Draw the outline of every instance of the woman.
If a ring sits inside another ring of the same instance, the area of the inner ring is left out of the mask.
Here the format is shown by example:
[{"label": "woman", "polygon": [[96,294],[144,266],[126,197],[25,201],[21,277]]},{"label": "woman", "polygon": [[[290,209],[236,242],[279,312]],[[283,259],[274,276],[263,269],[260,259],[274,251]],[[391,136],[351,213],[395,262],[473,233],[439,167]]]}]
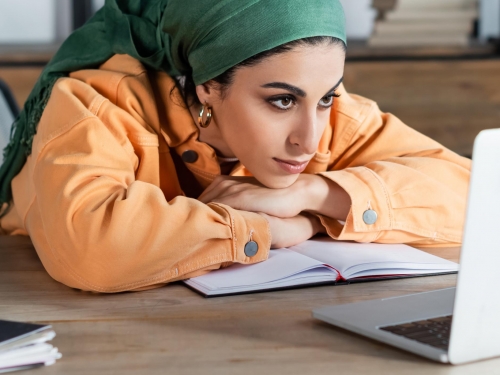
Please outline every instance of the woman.
[{"label": "woman", "polygon": [[0,226],[4,233],[29,235],[47,271],[55,279],[74,288],[103,292],[146,289],[207,272],[236,262],[249,264],[266,260],[270,248],[294,245],[322,232],[340,240],[428,245],[460,243],[470,162],[404,125],[394,116],[381,112],[372,101],[347,93],[342,84],[345,50],[345,35],[342,8],[337,0],[208,0],[110,1],[81,29],[73,34],[46,68],[17,123],[1,172],[3,212]]}]

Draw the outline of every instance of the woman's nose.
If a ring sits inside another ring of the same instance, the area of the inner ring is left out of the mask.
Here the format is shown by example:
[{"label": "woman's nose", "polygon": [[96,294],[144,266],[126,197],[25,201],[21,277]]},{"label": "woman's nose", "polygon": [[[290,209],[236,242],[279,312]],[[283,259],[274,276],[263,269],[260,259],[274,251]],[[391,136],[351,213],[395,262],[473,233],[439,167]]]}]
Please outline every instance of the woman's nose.
[{"label": "woman's nose", "polygon": [[316,152],[318,146],[320,133],[319,122],[316,116],[308,116],[298,123],[295,129],[290,135],[289,140],[292,145],[300,149],[301,153],[310,155]]}]

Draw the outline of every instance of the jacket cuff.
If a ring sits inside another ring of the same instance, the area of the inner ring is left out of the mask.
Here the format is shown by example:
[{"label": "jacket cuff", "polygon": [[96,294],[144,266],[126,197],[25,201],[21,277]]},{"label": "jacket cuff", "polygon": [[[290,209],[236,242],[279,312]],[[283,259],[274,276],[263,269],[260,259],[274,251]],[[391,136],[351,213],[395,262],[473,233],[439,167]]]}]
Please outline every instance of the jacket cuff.
[{"label": "jacket cuff", "polygon": [[[338,240],[351,240],[361,242],[371,242],[377,239],[381,232],[392,229],[393,223],[393,215],[388,192],[383,181],[371,169],[364,167],[357,167],[336,171],[329,171],[318,174],[333,181],[341,187],[349,194],[352,204],[345,223],[343,225],[337,220],[322,215],[318,215],[321,222],[331,237]],[[372,223],[364,219],[364,212],[370,209],[375,211],[377,215],[376,221]]]},{"label": "jacket cuff", "polygon": [[[218,203],[210,203],[209,206],[216,206],[226,211],[230,219],[232,238],[232,251],[233,261],[237,263],[248,264],[254,264],[268,259],[271,243],[271,234],[268,221],[262,216],[256,213],[238,210],[232,208],[226,205]],[[250,241],[254,241],[257,245],[257,250],[254,256],[251,245],[246,246]]]}]

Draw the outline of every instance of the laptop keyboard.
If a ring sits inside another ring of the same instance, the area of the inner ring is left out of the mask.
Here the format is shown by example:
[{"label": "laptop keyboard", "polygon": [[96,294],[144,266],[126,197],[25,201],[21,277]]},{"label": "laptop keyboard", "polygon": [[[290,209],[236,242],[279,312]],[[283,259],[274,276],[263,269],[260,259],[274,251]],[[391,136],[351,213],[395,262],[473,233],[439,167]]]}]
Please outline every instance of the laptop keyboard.
[{"label": "laptop keyboard", "polygon": [[391,326],[379,327],[379,329],[398,335],[441,349],[447,350],[449,345],[450,332],[452,319],[452,315],[446,316],[431,319],[418,321],[396,325]]}]

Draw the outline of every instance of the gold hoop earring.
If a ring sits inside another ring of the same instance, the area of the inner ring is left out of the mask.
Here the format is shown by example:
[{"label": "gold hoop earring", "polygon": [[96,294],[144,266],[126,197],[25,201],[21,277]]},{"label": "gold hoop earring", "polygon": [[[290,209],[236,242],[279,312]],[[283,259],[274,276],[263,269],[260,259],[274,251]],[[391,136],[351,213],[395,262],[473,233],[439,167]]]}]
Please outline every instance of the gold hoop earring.
[{"label": "gold hoop earring", "polygon": [[[198,122],[199,126],[203,128],[207,128],[210,125],[212,117],[212,108],[205,104],[203,104],[198,117]],[[205,110],[205,106],[206,108],[206,118],[204,122],[203,117]]]}]

